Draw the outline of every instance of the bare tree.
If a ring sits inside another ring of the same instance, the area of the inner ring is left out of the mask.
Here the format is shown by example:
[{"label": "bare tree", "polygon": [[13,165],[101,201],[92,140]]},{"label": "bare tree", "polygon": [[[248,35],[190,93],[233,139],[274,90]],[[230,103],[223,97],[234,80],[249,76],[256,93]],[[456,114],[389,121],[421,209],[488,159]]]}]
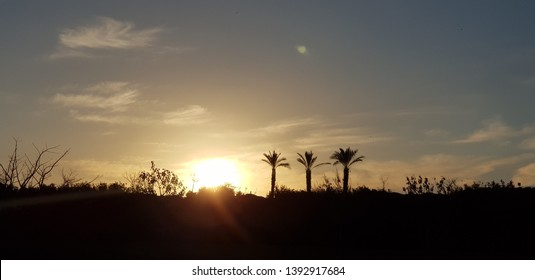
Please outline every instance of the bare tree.
[{"label": "bare tree", "polygon": [[[32,144],[35,150],[35,154],[32,160],[26,153],[23,158],[19,158],[18,145],[19,139],[13,138],[15,145],[12,153],[9,157],[8,163],[6,165],[0,164],[0,167],[2,172],[0,180],[7,186],[25,188],[35,186],[43,186],[46,179],[50,177],[52,172],[61,160],[66,156],[70,149],[68,149],[62,152],[58,151],[60,146],[59,145],[50,147],[39,148],[34,144]],[[52,155],[57,155],[55,158],[47,159]]]},{"label": "bare tree", "polygon": [[14,138],[15,144],[12,154],[9,156],[9,160],[8,163],[5,167],[0,162],[0,167],[2,170],[2,177],[0,178],[1,182],[7,186],[14,187],[14,186],[16,182],[17,172],[16,172],[19,160],[18,159],[18,140]]},{"label": "bare tree", "polygon": [[127,182],[130,186],[134,185],[139,175],[139,172],[125,172],[123,176],[123,177]]},{"label": "bare tree", "polygon": [[[66,187],[73,187],[81,183],[83,178],[78,177],[78,176],[77,172],[71,169],[67,170],[69,171],[67,173],[63,168],[61,174],[63,182],[61,186]],[[92,180],[82,182],[86,184],[91,184],[101,177],[101,175],[96,175]]]},{"label": "bare tree", "polygon": [[63,168],[61,173],[63,182],[61,186],[67,187],[71,187],[80,182],[82,178],[78,178],[76,172],[71,169],[70,168],[68,172],[66,172]]}]

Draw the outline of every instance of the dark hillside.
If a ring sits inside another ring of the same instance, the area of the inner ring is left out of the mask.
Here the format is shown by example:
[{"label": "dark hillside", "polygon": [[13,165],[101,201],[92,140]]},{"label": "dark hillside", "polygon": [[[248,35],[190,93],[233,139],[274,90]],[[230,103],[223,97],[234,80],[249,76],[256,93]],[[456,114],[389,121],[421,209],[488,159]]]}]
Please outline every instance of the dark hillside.
[{"label": "dark hillside", "polygon": [[3,200],[0,210],[1,235],[0,254],[2,259],[244,259],[472,259],[534,259],[535,253],[535,188],[516,188],[512,189],[485,189],[465,191],[451,195],[405,195],[382,192],[366,192],[348,195],[298,193],[269,199],[249,195],[235,196],[216,196],[181,198],[119,193],[102,195],[87,194],[61,195]]}]

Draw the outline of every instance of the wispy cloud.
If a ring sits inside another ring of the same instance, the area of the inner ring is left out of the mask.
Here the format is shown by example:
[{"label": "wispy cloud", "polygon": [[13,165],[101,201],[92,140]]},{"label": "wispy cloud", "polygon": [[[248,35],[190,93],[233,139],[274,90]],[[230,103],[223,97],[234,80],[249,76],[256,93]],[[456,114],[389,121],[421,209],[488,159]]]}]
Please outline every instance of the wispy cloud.
[{"label": "wispy cloud", "polygon": [[[439,154],[429,154],[423,155],[411,161],[405,160],[394,160],[380,161],[371,159],[367,159],[356,168],[352,170],[352,176],[358,184],[367,184],[370,186],[380,186],[380,176],[387,177],[396,185],[391,185],[392,189],[396,191],[401,191],[401,184],[406,176],[421,175],[430,178],[439,178],[442,176],[452,179],[458,179],[457,183],[469,183],[476,181],[483,180],[495,171],[513,168],[517,165],[535,159],[535,154],[531,153],[520,154],[502,158],[497,158],[468,155],[458,155],[438,153]],[[529,182],[535,182],[535,177],[532,176],[535,166],[527,166],[517,170],[513,179],[514,181]]]},{"label": "wispy cloud", "polygon": [[79,27],[71,29],[64,29],[59,36],[60,42],[63,46],[73,49],[81,48],[118,49],[127,49],[145,47],[149,46],[155,39],[156,35],[161,32],[161,28],[154,28],[135,30],[135,24],[131,22],[121,21],[106,17],[100,17],[97,23],[93,25],[84,27]]},{"label": "wispy cloud", "polygon": [[528,126],[521,129],[515,129],[509,126],[502,121],[498,119],[492,119],[484,122],[484,127],[474,132],[465,138],[458,140],[454,141],[454,143],[475,143],[495,141],[500,141],[532,133],[535,129],[534,127]]},{"label": "wispy cloud", "polygon": [[146,48],[152,46],[163,29],[159,27],[140,29],[136,29],[134,22],[116,20],[108,17],[98,17],[96,23],[86,26],[81,26],[73,28],[66,28],[61,31],[59,35],[59,42],[56,52],[49,56],[50,59],[54,59],[76,57],[91,57],[95,54],[90,51],[99,50],[121,50]]},{"label": "wispy cloud", "polygon": [[442,129],[429,129],[431,130],[426,130],[424,131],[424,135],[429,138],[436,138],[440,139],[442,138],[449,137],[450,136],[450,132]]},{"label": "wispy cloud", "polygon": [[513,177],[513,181],[522,183],[523,186],[535,186],[535,163],[531,163],[518,169],[516,171]]},{"label": "wispy cloud", "polygon": [[519,146],[521,147],[519,148],[531,150],[535,150],[535,137],[531,138],[529,138],[522,141]]},{"label": "wispy cloud", "polygon": [[313,118],[301,118],[299,119],[293,119],[285,120],[273,123],[268,125],[264,127],[258,128],[251,131],[254,134],[277,134],[284,133],[296,128],[300,127],[313,125],[318,123],[319,121]]},{"label": "wispy cloud", "polygon": [[331,150],[333,143],[340,146],[351,145],[356,145],[368,143],[375,143],[387,141],[394,139],[394,137],[387,136],[374,133],[365,128],[349,128],[327,127],[328,128],[317,129],[307,132],[294,140],[296,149],[315,149],[318,151],[327,150]]},{"label": "wispy cloud", "polygon": [[88,122],[112,124],[149,125],[168,125],[183,126],[203,123],[209,121],[209,116],[208,109],[199,105],[187,105],[184,107],[173,110],[166,110],[157,102],[152,102],[153,100],[143,100],[141,91],[137,85],[126,82],[103,82],[81,88],[79,87],[70,87],[67,93],[58,93],[51,97],[51,102],[68,109],[71,116],[76,120],[82,122]]},{"label": "wispy cloud", "polygon": [[533,159],[535,156],[535,154],[529,153],[523,153],[525,154],[520,154],[507,157],[481,160],[478,164],[474,165],[475,171],[478,174],[487,174],[497,170],[506,166],[511,166],[509,165],[517,164],[523,161]]},{"label": "wispy cloud", "polygon": [[154,110],[145,109],[144,111],[131,112],[127,113],[90,112],[82,112],[75,110],[70,111],[71,116],[76,120],[82,122],[102,123],[118,125],[162,125],[185,126],[195,125],[205,123],[209,121],[207,109],[203,108],[204,113],[186,114],[177,114],[177,112],[186,112],[192,109],[190,108],[199,106],[197,105],[191,105],[179,110],[161,113]]},{"label": "wispy cloud", "polygon": [[145,125],[149,124],[154,123],[154,120],[147,118],[142,117],[138,117],[134,115],[122,114],[112,114],[105,112],[82,112],[75,110],[71,110],[70,115],[76,120],[81,122],[85,122],[102,123],[120,125],[130,124],[139,125]]},{"label": "wispy cloud", "polygon": [[70,94],[58,93],[53,97],[52,101],[65,107],[76,108],[98,108],[111,111],[125,111],[128,106],[136,102],[136,99],[139,94],[137,90],[127,83],[121,82],[106,82],[82,89],[82,93]]},{"label": "wispy cloud", "polygon": [[[280,136],[280,134],[301,131],[303,128],[312,126],[313,125],[318,125],[322,122],[315,118],[312,117],[308,118],[288,118],[290,119],[276,121],[263,126],[246,130],[240,131],[235,131],[231,133],[236,137],[240,137],[254,138],[272,136]],[[219,137],[227,137],[229,133],[223,134],[217,134],[217,133],[212,136]]]},{"label": "wispy cloud", "polygon": [[184,125],[199,124],[208,121],[208,114],[207,109],[201,106],[197,105],[191,105],[185,108],[180,108],[174,111],[163,113],[164,118],[163,121],[166,124],[176,125],[180,126]]}]

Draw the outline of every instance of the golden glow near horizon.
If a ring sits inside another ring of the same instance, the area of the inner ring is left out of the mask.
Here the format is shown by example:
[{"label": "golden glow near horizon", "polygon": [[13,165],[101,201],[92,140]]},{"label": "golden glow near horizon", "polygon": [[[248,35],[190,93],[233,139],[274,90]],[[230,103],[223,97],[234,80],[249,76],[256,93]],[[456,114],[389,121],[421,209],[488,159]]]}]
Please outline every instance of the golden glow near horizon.
[{"label": "golden glow near horizon", "polygon": [[193,172],[192,176],[195,180],[195,190],[197,190],[201,187],[216,187],[228,183],[236,187],[240,186],[241,178],[240,173],[235,163],[230,160],[222,158],[212,158],[197,162],[193,166]]}]

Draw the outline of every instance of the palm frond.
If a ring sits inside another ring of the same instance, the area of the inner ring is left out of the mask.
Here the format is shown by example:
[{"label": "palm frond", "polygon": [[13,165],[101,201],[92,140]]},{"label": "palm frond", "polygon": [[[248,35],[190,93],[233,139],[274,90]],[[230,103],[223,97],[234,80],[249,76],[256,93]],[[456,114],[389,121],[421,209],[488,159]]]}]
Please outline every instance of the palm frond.
[{"label": "palm frond", "polygon": [[320,163],[312,167],[313,168],[314,168],[324,165],[329,165],[332,163],[325,162],[324,163]]},{"label": "palm frond", "polygon": [[359,156],[359,157],[350,162],[351,163],[347,166],[350,166],[355,163],[358,162],[359,162],[363,161],[364,157],[365,156]]},{"label": "palm frond", "polygon": [[272,166],[274,165],[269,161],[265,159],[263,159],[261,160],[267,163]]},{"label": "palm frond", "polygon": [[276,165],[278,166],[276,167],[282,166],[280,167],[285,167],[290,169],[291,168],[289,163],[280,163]]},{"label": "palm frond", "polygon": [[269,153],[263,153],[263,154],[265,158],[261,160],[271,165],[274,169],[275,168],[279,166],[283,166],[288,165],[289,167],[289,163],[284,163],[284,161],[288,160],[284,157],[280,157],[281,153],[276,153],[275,149],[274,151],[269,151]]},{"label": "palm frond", "polygon": [[314,158],[312,153],[311,151],[310,156],[308,159],[310,166],[313,166],[316,160],[317,160],[317,156],[314,156]]},{"label": "palm frond", "polygon": [[344,167],[348,167],[355,163],[356,162],[361,161],[364,157],[362,156],[355,158],[358,152],[358,149],[353,150],[349,147],[346,149],[339,148],[339,151],[335,151],[331,156],[332,157],[329,158],[337,160],[334,164],[334,165],[338,164],[342,164]]},{"label": "palm frond", "polygon": [[307,164],[303,158],[301,154],[298,153],[298,154],[300,157],[301,158],[297,158],[297,161],[305,166],[305,168],[307,168]]}]

